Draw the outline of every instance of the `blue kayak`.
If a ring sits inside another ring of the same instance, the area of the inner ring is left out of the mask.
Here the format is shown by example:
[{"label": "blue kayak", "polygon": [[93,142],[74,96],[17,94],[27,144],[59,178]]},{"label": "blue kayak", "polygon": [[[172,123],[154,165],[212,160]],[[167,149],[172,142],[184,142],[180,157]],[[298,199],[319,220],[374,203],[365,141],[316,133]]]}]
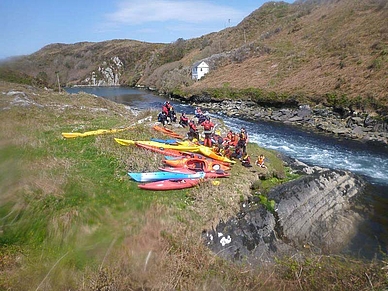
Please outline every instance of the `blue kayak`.
[{"label": "blue kayak", "polygon": [[206,177],[204,172],[188,173],[169,172],[163,171],[159,171],[157,172],[153,172],[139,173],[129,172],[128,175],[134,180],[138,182],[148,182],[165,180],[169,180],[174,179],[174,180],[183,179],[198,179]]},{"label": "blue kayak", "polygon": [[175,139],[163,139],[151,138],[152,141],[155,141],[160,143],[171,144],[178,144],[178,141]]}]

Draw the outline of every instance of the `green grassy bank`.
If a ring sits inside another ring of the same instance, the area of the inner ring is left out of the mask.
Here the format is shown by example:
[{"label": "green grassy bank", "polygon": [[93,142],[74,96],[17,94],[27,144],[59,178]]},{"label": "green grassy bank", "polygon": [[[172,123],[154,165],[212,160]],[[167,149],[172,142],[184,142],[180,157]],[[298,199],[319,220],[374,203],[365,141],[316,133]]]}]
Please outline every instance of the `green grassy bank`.
[{"label": "green grassy bank", "polygon": [[[204,246],[201,239],[201,231],[216,225],[220,219],[228,219],[238,211],[239,203],[253,193],[252,185],[263,193],[272,186],[293,178],[283,166],[275,153],[250,144],[248,150],[253,157],[262,152],[269,158],[268,180],[257,182],[257,170],[250,171],[237,164],[233,166],[231,178],[220,179],[218,187],[205,180],[198,187],[186,190],[159,192],[141,190],[127,176],[127,171],[152,171],[161,165],[162,156],[133,147],[124,147],[114,142],[114,137],[137,140],[147,140],[151,137],[164,137],[152,131],[151,126],[156,118],[156,113],[149,111],[136,114],[124,106],[84,94],[73,95],[56,93],[20,85],[0,82],[0,290],[286,290],[380,290],[387,282],[384,262],[363,262],[341,257],[312,256],[301,262],[290,259],[282,259],[275,266],[263,267],[238,265],[222,260]],[[103,128],[127,127],[132,125],[133,129],[115,134],[72,139],[62,139],[61,132],[81,132]]]}]

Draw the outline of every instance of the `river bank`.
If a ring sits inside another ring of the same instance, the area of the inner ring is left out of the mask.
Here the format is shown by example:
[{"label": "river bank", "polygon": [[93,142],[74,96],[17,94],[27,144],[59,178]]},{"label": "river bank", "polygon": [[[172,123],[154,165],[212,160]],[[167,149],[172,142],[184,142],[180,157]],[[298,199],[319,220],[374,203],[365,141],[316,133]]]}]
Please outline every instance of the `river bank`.
[{"label": "river bank", "polygon": [[258,121],[260,120],[278,122],[288,124],[313,131],[317,133],[334,136],[338,138],[358,140],[364,142],[374,142],[383,144],[388,146],[388,123],[365,113],[357,113],[337,112],[331,108],[317,106],[313,108],[308,105],[301,105],[297,108],[279,108],[258,106],[255,102],[249,101],[238,101],[224,100],[220,102],[216,102],[209,100],[194,99],[189,105],[198,106],[207,111],[246,120]]}]

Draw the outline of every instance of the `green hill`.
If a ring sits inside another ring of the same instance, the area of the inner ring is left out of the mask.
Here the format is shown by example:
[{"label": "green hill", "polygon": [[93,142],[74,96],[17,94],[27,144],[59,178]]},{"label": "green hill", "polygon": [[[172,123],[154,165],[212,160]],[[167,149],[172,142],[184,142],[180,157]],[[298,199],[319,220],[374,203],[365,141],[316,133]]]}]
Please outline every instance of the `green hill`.
[{"label": "green hill", "polygon": [[[55,85],[58,77],[62,86],[95,84],[100,85],[137,85],[155,88],[163,93],[173,93],[185,96],[207,92],[211,94],[222,89],[221,93],[230,93],[221,98],[236,96],[240,98],[248,98],[242,90],[249,88],[260,90],[260,94],[290,96],[300,102],[325,103],[328,97],[336,99],[337,105],[359,108],[365,103],[368,110],[376,110],[382,114],[386,114],[388,106],[387,90],[388,68],[388,30],[386,20],[388,16],[388,3],[383,0],[305,0],[290,4],[282,2],[270,2],[255,10],[236,26],[189,40],[179,39],[170,44],[159,44],[147,43],[130,40],[116,40],[94,43],[87,42],[72,44],[51,44],[31,55],[18,58],[2,65],[12,70],[19,71],[38,79],[38,83]],[[206,60],[210,66],[211,72],[198,82],[191,81],[191,65],[198,60]]]}]

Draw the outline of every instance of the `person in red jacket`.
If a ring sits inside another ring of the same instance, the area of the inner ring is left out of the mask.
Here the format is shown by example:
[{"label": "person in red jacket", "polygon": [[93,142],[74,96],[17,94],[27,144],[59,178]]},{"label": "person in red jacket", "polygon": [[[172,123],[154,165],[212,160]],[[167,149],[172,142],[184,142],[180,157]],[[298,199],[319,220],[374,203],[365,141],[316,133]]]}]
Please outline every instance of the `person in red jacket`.
[{"label": "person in red jacket", "polygon": [[195,138],[195,139],[199,140],[199,135],[198,130],[193,120],[190,120],[189,123],[189,130],[188,135],[187,133],[189,139],[192,140]]},{"label": "person in red jacket", "polygon": [[162,111],[167,117],[169,114],[169,108],[167,104],[167,102],[165,102],[162,107]]},{"label": "person in red jacket", "polygon": [[212,142],[211,140],[212,132],[214,125],[210,120],[210,118],[211,117],[207,116],[205,121],[201,123],[201,127],[202,125],[204,129],[205,138],[204,139],[204,146],[211,147],[212,147]]},{"label": "person in red jacket", "polygon": [[184,127],[188,126],[189,124],[189,120],[187,116],[186,116],[184,112],[181,115],[179,123],[181,125]]}]

